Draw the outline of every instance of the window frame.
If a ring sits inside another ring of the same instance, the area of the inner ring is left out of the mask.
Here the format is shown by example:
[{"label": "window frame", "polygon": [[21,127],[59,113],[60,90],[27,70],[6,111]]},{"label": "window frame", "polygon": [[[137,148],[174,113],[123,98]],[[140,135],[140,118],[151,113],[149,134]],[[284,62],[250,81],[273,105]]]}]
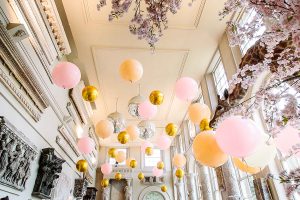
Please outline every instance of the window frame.
[{"label": "window frame", "polygon": [[[141,152],[141,170],[147,172],[152,172],[154,166],[146,166],[145,164],[145,160],[146,156],[145,153]],[[161,160],[162,161],[165,163],[165,153],[162,149],[161,151],[158,147],[153,147],[153,150],[156,149],[160,150]],[[165,173],[165,169],[164,167],[164,171]]]}]

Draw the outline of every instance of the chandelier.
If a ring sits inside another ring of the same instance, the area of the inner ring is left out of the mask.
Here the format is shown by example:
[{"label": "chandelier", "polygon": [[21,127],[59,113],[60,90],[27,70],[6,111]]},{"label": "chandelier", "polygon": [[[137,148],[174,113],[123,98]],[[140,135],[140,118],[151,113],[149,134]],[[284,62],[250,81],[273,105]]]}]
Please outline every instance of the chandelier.
[{"label": "chandelier", "polygon": [[[155,44],[163,34],[162,35],[163,30],[168,29],[168,21],[167,16],[169,13],[176,14],[180,8],[181,4],[181,0],[135,0],[133,3],[133,0],[125,0],[121,2],[121,0],[112,0],[112,9],[109,15],[109,21],[123,17],[124,13],[127,13],[130,7],[134,5],[134,15],[129,25],[129,30],[132,34],[137,36],[140,40],[144,39],[153,49]],[[99,0],[99,3],[97,5],[97,9],[99,10],[106,5],[106,0]]]}]

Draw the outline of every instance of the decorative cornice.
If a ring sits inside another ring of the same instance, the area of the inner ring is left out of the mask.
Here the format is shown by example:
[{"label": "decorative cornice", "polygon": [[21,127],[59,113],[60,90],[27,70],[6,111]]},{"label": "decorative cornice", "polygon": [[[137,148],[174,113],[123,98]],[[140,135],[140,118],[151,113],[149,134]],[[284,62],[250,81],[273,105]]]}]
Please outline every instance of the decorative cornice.
[{"label": "decorative cornice", "polygon": [[63,54],[67,54],[71,53],[71,50],[65,32],[63,28],[62,23],[58,15],[57,9],[54,2],[51,0],[36,0],[36,3],[39,9],[45,23],[50,31],[50,35],[52,35],[52,37],[56,44],[56,48]]},{"label": "decorative cornice", "polygon": [[36,106],[41,112],[49,106],[49,98],[45,95],[41,86],[34,74],[22,56],[16,45],[11,37],[8,33],[6,29],[0,21],[0,56],[8,67],[11,72],[14,76],[21,84],[21,85],[32,99],[33,99]]}]

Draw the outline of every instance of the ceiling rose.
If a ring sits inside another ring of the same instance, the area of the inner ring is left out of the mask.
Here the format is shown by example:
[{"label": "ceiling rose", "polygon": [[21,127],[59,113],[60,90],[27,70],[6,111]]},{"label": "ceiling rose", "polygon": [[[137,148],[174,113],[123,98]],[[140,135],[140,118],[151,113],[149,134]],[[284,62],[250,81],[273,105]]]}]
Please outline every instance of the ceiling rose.
[{"label": "ceiling rose", "polygon": [[145,99],[145,98],[140,95],[138,95],[134,97],[129,100],[128,105],[128,111],[131,116],[139,118],[140,117],[138,111],[138,105],[146,100]]},{"label": "ceiling rose", "polygon": [[149,121],[144,121],[146,120],[142,121],[138,124],[139,131],[140,129],[140,133],[139,137],[143,139],[148,139],[154,136],[155,130],[156,129],[155,124]]},{"label": "ceiling rose", "polygon": [[[109,21],[123,17],[124,13],[127,13],[130,7],[133,6],[134,8],[134,14],[129,25],[129,31],[140,39],[144,39],[153,49],[155,44],[163,34],[163,30],[168,28],[168,21],[167,16],[169,13],[176,14],[180,8],[182,0],[135,0],[137,1],[127,0],[122,1],[120,0],[112,0],[112,9],[108,17]],[[106,5],[106,0],[99,0],[99,3],[97,5],[97,9],[99,10]]]},{"label": "ceiling rose", "polygon": [[124,118],[121,113],[120,113],[116,111],[116,112],[109,114],[107,118],[109,120],[113,123],[114,129],[114,133],[118,133],[125,129],[125,126],[126,122]]}]

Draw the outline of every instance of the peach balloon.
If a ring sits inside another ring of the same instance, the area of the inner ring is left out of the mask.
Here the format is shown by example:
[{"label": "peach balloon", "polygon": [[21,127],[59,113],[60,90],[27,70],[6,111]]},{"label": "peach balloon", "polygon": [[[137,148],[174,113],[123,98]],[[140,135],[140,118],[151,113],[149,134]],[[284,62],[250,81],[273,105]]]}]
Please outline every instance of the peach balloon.
[{"label": "peach balloon", "polygon": [[139,130],[137,126],[133,125],[129,125],[126,129],[126,130],[129,135],[131,141],[132,141],[136,140],[139,136]]},{"label": "peach balloon", "polygon": [[52,72],[52,77],[53,81],[56,85],[65,89],[70,89],[75,87],[79,82],[81,78],[81,73],[79,69],[75,64],[68,62],[59,62],[54,68]]},{"label": "peach balloon", "polygon": [[194,103],[189,106],[188,111],[189,119],[195,124],[200,124],[200,123],[203,119],[207,119],[210,120],[211,112],[209,108],[206,104],[198,103]]},{"label": "peach balloon", "polygon": [[127,80],[131,82],[135,82],[139,80],[142,77],[143,73],[143,68],[142,64],[138,61],[134,59],[128,59],[122,62],[119,70],[121,77],[125,80]]},{"label": "peach balloon", "polygon": [[83,137],[79,139],[77,143],[78,148],[80,152],[84,154],[88,154],[92,152],[95,148],[95,143],[93,139],[89,137]]},{"label": "peach balloon", "polygon": [[193,79],[189,77],[183,77],[178,80],[177,81],[175,87],[175,93],[178,98],[183,101],[190,101],[196,98],[198,94],[198,86],[197,82]]},{"label": "peach balloon", "polygon": [[238,158],[232,158],[234,165],[239,169],[244,172],[251,174],[255,174],[259,172],[260,172],[260,168],[254,167],[252,167],[248,165],[242,161]]},{"label": "peach balloon", "polygon": [[114,127],[111,121],[107,120],[101,120],[101,121],[97,123],[95,130],[97,135],[101,138],[104,139],[109,137],[113,134],[114,128]]},{"label": "peach balloon", "polygon": [[195,159],[201,164],[204,165],[211,167],[218,167],[222,165],[228,160],[228,156],[221,150],[217,143],[215,136],[214,131],[204,131],[200,133],[195,137],[195,138],[192,146]]},{"label": "peach balloon", "polygon": [[111,165],[108,163],[103,163],[105,164],[101,165],[101,172],[105,175],[109,175],[112,171],[112,165]]},{"label": "peach balloon", "polygon": [[115,159],[118,163],[121,163],[126,160],[126,153],[122,151],[118,151]]},{"label": "peach balloon", "polygon": [[216,132],[216,140],[221,149],[227,154],[236,157],[245,157],[250,155],[256,151],[257,147],[261,144],[262,138],[262,131],[257,127],[253,121],[249,119],[245,119],[240,116],[231,116],[226,119],[217,127]]},{"label": "peach balloon", "polygon": [[175,154],[173,157],[172,162],[175,167],[179,168],[183,168],[186,164],[186,159],[184,155],[182,154]]},{"label": "peach balloon", "polygon": [[166,135],[161,135],[157,137],[156,142],[157,147],[161,150],[165,150],[169,148],[172,142],[170,138]]},{"label": "peach balloon", "polygon": [[152,174],[157,177],[161,177],[163,174],[163,169],[159,169],[155,166],[154,168],[153,166]]}]

